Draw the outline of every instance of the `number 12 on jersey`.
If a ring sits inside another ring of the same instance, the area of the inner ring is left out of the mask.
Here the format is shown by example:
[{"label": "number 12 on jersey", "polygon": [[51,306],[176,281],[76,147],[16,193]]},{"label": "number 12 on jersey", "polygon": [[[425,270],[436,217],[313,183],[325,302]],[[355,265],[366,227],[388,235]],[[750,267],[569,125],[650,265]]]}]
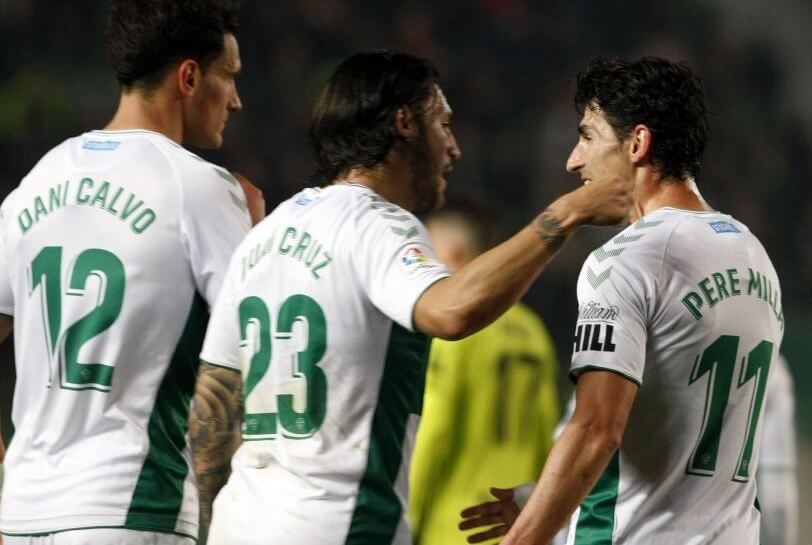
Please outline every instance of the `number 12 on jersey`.
[{"label": "number 12 on jersey", "polygon": [[[276,333],[272,334],[272,322],[267,305],[261,298],[254,296],[244,298],[239,305],[241,348],[246,352],[249,360],[248,371],[244,376],[245,412],[242,437],[246,440],[264,440],[277,438],[279,426],[284,437],[302,439],[312,436],[324,421],[327,404],[327,380],[324,371],[318,366],[326,352],[327,328],[323,311],[316,301],[302,293],[287,298],[280,307],[276,321]],[[270,369],[272,361],[283,368]],[[274,350],[282,352],[276,358],[271,358]],[[304,331],[304,335],[295,335],[294,330]],[[271,372],[269,380],[262,380]]]},{"label": "number 12 on jersey", "polygon": [[[689,385],[693,384],[703,376],[708,375],[704,414],[700,435],[688,462],[687,473],[702,476],[712,476],[715,471],[723,424],[736,368],[737,356],[740,340],[738,336],[722,335],[712,343],[697,357],[692,370]],[[736,388],[741,388],[753,378],[757,379],[750,402],[746,432],[732,480],[738,482],[747,482],[751,476],[750,465],[759,418],[766,388],[773,348],[773,343],[763,340],[752,349],[742,363]]]},{"label": "number 12 on jersey", "polygon": [[[88,249],[81,252],[72,264],[68,287],[65,291],[66,296],[83,297],[90,294],[87,282],[93,277],[97,278],[99,287],[92,310],[63,330],[62,326],[63,312],[62,268],[63,248],[59,246],[49,246],[42,249],[32,261],[30,268],[31,289],[30,296],[41,293],[44,323],[51,360],[58,361],[60,384],[62,389],[110,391],[114,367],[108,363],[79,363],[79,353],[83,345],[109,328],[119,316],[123,303],[126,278],[124,267],[120,259],[112,253],[103,249]],[[72,298],[68,297],[64,302],[69,305]]]}]

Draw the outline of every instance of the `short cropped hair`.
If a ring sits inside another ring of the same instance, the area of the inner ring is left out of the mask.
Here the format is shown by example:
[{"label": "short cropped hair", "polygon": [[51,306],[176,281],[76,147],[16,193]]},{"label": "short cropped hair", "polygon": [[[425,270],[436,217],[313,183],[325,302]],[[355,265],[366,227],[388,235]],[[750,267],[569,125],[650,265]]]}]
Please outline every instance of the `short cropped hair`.
[{"label": "short cropped hair", "polygon": [[157,88],[164,79],[170,66],[184,59],[195,59],[204,70],[224,49],[224,33],[235,33],[238,27],[237,15],[239,0],[113,0],[106,32],[107,53],[118,81],[125,89],[138,88],[149,91]]},{"label": "short cropped hair", "polygon": [[582,115],[586,109],[595,106],[600,108],[619,139],[626,139],[636,124],[645,124],[652,132],[651,160],[664,176],[680,179],[697,176],[700,172],[702,156],[709,136],[709,123],[702,81],[686,65],[654,57],[645,57],[635,61],[601,58],[593,60],[585,71],[578,74],[575,101],[577,111]]},{"label": "short cropped hair", "polygon": [[324,182],[331,182],[341,174],[355,167],[373,167],[381,163],[398,137],[394,124],[395,117],[399,107],[408,106],[420,120],[435,93],[438,71],[430,60],[406,54],[381,50],[358,53],[343,61],[335,70],[316,103],[309,132],[316,159],[318,175]]}]

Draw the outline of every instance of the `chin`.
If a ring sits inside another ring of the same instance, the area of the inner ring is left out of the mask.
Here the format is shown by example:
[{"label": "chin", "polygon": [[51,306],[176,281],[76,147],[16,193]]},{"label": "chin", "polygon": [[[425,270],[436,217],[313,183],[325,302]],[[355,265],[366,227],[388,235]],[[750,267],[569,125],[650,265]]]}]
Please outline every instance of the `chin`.
[{"label": "chin", "polygon": [[203,135],[197,135],[186,139],[184,143],[196,148],[208,150],[218,149],[222,146],[223,142],[222,134],[218,133]]},{"label": "chin", "polygon": [[438,194],[433,207],[432,209],[435,210],[442,208],[446,203],[446,197],[445,193],[442,191],[438,193]]}]

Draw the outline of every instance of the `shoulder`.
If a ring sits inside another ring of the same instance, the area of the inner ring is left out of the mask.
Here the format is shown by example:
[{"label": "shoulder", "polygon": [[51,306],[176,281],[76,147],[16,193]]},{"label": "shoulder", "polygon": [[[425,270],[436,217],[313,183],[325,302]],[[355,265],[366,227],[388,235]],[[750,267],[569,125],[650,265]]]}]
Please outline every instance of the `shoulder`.
[{"label": "shoulder", "polygon": [[82,137],[82,135],[66,139],[46,152],[35,164],[23,179],[23,184],[30,175],[44,169],[48,169],[56,167],[61,167],[68,159],[70,149],[72,149]]},{"label": "shoulder", "polygon": [[403,208],[384,199],[373,192],[369,191],[358,194],[355,199],[358,220],[361,225],[379,230],[387,231],[399,237],[410,238],[419,234],[425,234],[425,230],[422,224],[415,215]]},{"label": "shoulder", "polygon": [[656,211],[630,225],[617,235],[591,253],[585,261],[581,271],[581,278],[595,288],[612,275],[659,275],[663,260],[673,233],[682,219],[665,211]]},{"label": "shoulder", "polygon": [[328,199],[333,202],[332,208],[339,211],[352,226],[357,237],[378,244],[405,244],[411,242],[428,242],[428,234],[420,220],[411,212],[385,199],[366,187],[354,185],[330,186],[322,191],[323,198]]}]

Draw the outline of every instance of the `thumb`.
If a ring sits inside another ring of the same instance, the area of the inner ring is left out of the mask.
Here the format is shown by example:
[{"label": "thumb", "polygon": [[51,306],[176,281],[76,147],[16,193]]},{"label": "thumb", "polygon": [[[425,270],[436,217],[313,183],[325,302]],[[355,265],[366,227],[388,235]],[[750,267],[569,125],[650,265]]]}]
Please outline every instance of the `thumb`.
[{"label": "thumb", "polygon": [[492,487],[490,491],[493,496],[500,500],[507,501],[512,501],[514,493],[512,489],[504,489]]}]

